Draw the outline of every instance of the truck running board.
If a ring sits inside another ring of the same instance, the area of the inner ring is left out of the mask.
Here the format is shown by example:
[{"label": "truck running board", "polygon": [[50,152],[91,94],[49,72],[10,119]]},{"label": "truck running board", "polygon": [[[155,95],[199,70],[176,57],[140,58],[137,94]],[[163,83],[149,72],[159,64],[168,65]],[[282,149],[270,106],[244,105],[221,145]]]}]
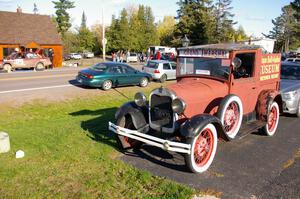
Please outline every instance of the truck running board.
[{"label": "truck running board", "polygon": [[153,136],[147,134],[141,133],[137,131],[124,128],[116,125],[110,122],[109,123],[109,130],[119,135],[125,136],[129,138],[137,140],[163,149],[165,150],[189,154],[191,153],[191,145],[189,144],[181,143],[167,140],[163,139]]}]

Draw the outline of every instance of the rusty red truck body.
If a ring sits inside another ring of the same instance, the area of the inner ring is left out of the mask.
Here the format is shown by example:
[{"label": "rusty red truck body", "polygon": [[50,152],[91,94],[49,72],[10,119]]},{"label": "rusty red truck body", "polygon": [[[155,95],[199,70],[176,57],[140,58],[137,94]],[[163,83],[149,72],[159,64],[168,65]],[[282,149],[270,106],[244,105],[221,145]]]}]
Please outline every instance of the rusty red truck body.
[{"label": "rusty red truck body", "polygon": [[182,153],[185,157],[186,164],[192,172],[200,173],[205,171],[210,167],[216,152],[218,140],[222,139],[228,141],[241,137],[256,130],[269,136],[274,136],[279,120],[279,115],[282,111],[282,99],[279,91],[280,83],[280,70],[281,54],[265,54],[260,46],[237,44],[210,44],[212,45],[193,46],[178,49],[177,68],[177,82],[170,85],[166,88],[162,87],[153,90],[148,99],[143,93],[136,93],[134,101],[125,104],[119,108],[116,114],[116,124],[109,123],[109,128],[118,135],[119,144],[125,149],[138,146],[143,143],[153,145],[171,151]]}]

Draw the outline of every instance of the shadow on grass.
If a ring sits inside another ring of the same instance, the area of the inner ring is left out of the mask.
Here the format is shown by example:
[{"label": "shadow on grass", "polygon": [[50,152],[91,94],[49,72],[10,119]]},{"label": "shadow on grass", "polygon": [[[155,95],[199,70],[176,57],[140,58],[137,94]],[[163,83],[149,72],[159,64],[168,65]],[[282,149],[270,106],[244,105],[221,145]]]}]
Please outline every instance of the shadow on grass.
[{"label": "shadow on grass", "polygon": [[[159,148],[147,145],[142,145],[141,149],[137,149],[130,151],[125,151],[120,149],[119,145],[116,140],[117,136],[113,133],[108,130],[108,122],[110,121],[114,122],[114,115],[118,108],[106,108],[93,111],[91,110],[83,110],[76,112],[70,113],[71,116],[96,116],[91,119],[81,122],[81,128],[88,131],[87,136],[93,140],[106,144],[121,152],[127,155],[121,158],[126,162],[130,159],[134,158],[134,160],[138,165],[145,159],[153,163],[173,170],[179,170],[177,171],[187,172],[184,162],[183,156],[177,153],[170,153]],[[142,169],[147,169],[146,167]]]},{"label": "shadow on grass", "polygon": [[81,128],[87,131],[89,131],[88,132],[87,136],[93,140],[106,144],[113,147],[118,150],[120,150],[119,149],[116,142],[115,135],[111,132],[108,129],[108,122],[110,121],[114,122],[114,115],[117,110],[117,108],[113,107],[115,108],[108,108],[96,110],[95,111],[89,110],[83,110],[76,112],[70,113],[70,115],[75,116],[83,116],[87,115],[92,116],[97,116],[87,121],[82,121],[81,124]]}]

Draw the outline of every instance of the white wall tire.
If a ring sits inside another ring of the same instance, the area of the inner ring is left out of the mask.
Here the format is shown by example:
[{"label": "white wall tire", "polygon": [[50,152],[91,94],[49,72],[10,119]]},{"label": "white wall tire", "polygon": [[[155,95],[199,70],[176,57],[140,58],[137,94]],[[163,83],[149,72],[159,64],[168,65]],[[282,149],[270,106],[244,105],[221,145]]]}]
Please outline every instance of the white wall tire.
[{"label": "white wall tire", "polygon": [[226,134],[229,139],[232,140],[235,138],[240,129],[243,117],[243,106],[241,101],[239,97],[235,95],[227,95],[222,101],[219,107],[218,111],[217,116],[220,120],[224,128]]},{"label": "white wall tire", "polygon": [[4,64],[3,68],[5,72],[6,71],[7,73],[11,73],[12,71],[12,66],[9,64]]},{"label": "white wall tire", "polygon": [[185,160],[186,164],[190,170],[191,171],[195,173],[201,173],[206,171],[210,166],[211,165],[216,153],[217,147],[218,138],[217,135],[217,131],[214,125],[210,123],[201,129],[199,134],[193,138],[188,139],[187,142],[192,145],[191,146],[191,154],[186,154],[185,156]]},{"label": "white wall tire", "polygon": [[268,136],[273,136],[275,133],[277,129],[279,121],[279,112],[280,112],[278,104],[274,101],[271,105],[269,111],[268,109],[267,123],[263,128],[264,133]]}]

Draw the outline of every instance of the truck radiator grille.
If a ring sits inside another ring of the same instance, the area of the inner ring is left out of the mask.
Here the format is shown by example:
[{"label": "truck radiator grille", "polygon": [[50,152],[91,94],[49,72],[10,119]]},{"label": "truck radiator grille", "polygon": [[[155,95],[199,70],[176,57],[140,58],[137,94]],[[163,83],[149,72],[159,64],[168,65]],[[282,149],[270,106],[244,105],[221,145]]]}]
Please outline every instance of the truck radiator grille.
[{"label": "truck radiator grille", "polygon": [[173,126],[173,113],[171,105],[172,104],[172,100],[170,97],[166,96],[161,96],[153,94],[151,98],[150,112],[151,118],[151,122],[156,125],[161,126],[159,127],[172,128]]}]

